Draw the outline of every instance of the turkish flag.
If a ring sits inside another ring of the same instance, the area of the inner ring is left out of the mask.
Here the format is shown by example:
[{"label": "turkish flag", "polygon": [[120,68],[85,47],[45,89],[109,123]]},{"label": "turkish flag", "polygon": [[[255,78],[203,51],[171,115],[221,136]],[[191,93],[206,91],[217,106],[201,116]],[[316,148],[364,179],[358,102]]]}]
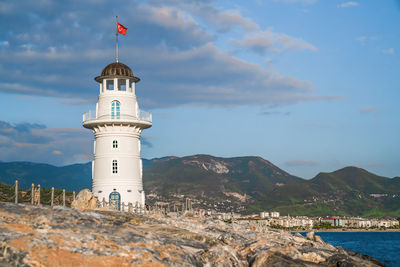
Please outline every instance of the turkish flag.
[{"label": "turkish flag", "polygon": [[121,24],[117,22],[117,33],[119,33],[125,35],[126,35],[127,28]]}]

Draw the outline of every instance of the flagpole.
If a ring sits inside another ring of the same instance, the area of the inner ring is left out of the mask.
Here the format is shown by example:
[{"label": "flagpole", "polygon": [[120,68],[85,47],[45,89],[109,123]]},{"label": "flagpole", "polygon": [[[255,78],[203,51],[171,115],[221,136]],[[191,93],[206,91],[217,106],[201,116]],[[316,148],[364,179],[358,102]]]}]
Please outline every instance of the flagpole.
[{"label": "flagpole", "polygon": [[116,26],[116,62],[118,62],[118,16],[116,16],[116,23],[117,21]]}]

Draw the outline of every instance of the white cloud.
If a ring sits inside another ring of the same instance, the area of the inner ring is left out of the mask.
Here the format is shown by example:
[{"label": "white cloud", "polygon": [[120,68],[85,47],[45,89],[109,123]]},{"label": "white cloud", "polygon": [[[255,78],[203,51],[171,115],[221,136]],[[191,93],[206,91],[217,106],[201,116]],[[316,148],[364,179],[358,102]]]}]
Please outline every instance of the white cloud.
[{"label": "white cloud", "polygon": [[53,150],[52,153],[54,155],[62,155],[63,153],[61,151],[57,150]]},{"label": "white cloud", "polygon": [[[212,31],[228,32],[233,29],[241,29],[234,34],[248,33],[244,39],[236,42],[243,47],[262,54],[267,52],[278,53],[293,50],[316,50],[317,48],[303,39],[276,32],[270,29],[260,33],[258,25],[237,10],[219,8],[214,1],[151,0],[145,2],[139,1],[126,2],[118,0],[114,3],[104,1],[101,5],[93,1],[73,1],[73,6],[70,1],[48,2],[38,2],[34,5],[24,0],[9,2],[7,18],[0,16],[0,21],[6,30],[0,30],[0,40],[9,40],[10,45],[9,49],[0,49],[0,75],[3,79],[0,84],[0,91],[23,95],[40,95],[65,98],[61,103],[70,104],[81,104],[86,102],[78,99],[96,99],[98,86],[93,80],[105,66],[114,60],[114,37],[113,6],[118,5],[124,6],[119,15],[121,23],[128,27],[128,35],[120,38],[120,61],[130,66],[142,80],[138,87],[138,95],[144,108],[166,107],[182,105],[257,105],[276,106],[328,99],[337,99],[338,95],[320,95],[309,81],[305,81],[264,68],[264,64],[255,64],[240,59],[218,47],[214,42],[218,36]],[[79,27],[70,27],[70,25],[82,25]],[[36,16],[23,16],[32,13]]]},{"label": "white cloud", "polygon": [[319,0],[272,0],[275,2],[291,3],[296,3],[309,4],[313,4],[317,2]]},{"label": "white cloud", "polygon": [[317,48],[303,39],[290,36],[286,34],[273,32],[272,28],[267,30],[263,32],[259,32],[245,36],[244,40],[233,40],[234,43],[241,47],[246,48],[252,51],[261,55],[264,55],[268,53],[276,53],[278,54],[286,51],[295,50],[307,50],[316,51]]},{"label": "white cloud", "polygon": [[[13,124],[0,120],[0,160],[5,161],[25,161],[44,162],[57,165],[62,165],[76,163],[77,159],[74,155],[91,155],[92,151],[92,145],[90,141],[93,137],[91,131],[81,128],[47,128],[45,125],[26,123]],[[54,155],[57,157],[49,157],[49,155]],[[86,159],[80,159],[86,162]]]},{"label": "white cloud", "polygon": [[9,42],[7,41],[0,41],[0,47],[9,47]]},{"label": "white cloud", "polygon": [[233,25],[237,25],[243,28],[244,30],[249,31],[258,30],[259,26],[251,20],[242,16],[238,10],[228,10],[220,12],[219,12],[217,16],[215,16],[212,14],[206,15],[204,14],[203,16],[207,22],[213,25],[217,28],[217,30],[221,32],[225,32],[229,31],[232,27]]},{"label": "white cloud", "polygon": [[395,52],[394,48],[387,48],[389,49],[385,49],[381,50],[382,53],[388,55],[393,55]]},{"label": "white cloud", "polygon": [[374,107],[365,107],[361,109],[360,112],[362,114],[367,114],[376,113],[379,111]]},{"label": "white cloud", "polygon": [[285,165],[292,167],[307,166],[319,166],[320,164],[319,162],[307,160],[290,160],[285,162]]},{"label": "white cloud", "polygon": [[356,40],[364,44],[365,42],[368,38],[367,36],[360,36],[356,38]]},{"label": "white cloud", "polygon": [[360,5],[359,4],[358,2],[350,1],[348,2],[347,2],[340,4],[337,5],[338,8],[342,8],[353,7]]},{"label": "white cloud", "polygon": [[251,19],[242,15],[240,10],[234,9],[230,9],[224,10],[220,8],[215,7],[215,1],[200,1],[192,0],[194,1],[166,0],[150,0],[151,4],[156,6],[167,7],[173,6],[193,15],[201,20],[210,27],[214,28],[219,32],[226,32],[230,31],[233,27],[238,27],[246,31],[251,31],[259,29],[259,26]]}]

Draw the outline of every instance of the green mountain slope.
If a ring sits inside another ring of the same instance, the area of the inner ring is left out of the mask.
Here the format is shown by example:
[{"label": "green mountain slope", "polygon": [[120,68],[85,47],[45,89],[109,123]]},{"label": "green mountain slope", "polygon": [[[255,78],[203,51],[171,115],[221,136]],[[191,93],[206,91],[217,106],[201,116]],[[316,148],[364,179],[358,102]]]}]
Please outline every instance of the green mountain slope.
[{"label": "green mountain slope", "polygon": [[392,179],[379,176],[366,171],[366,170],[354,167],[347,167],[331,173],[321,173],[310,180],[304,180],[298,183],[290,184],[277,188],[266,197],[258,201],[259,204],[263,204],[268,208],[274,208],[279,210],[285,214],[301,215],[305,214],[318,216],[329,215],[378,216],[389,215],[400,216],[400,195],[399,178]]},{"label": "green mountain slope", "polygon": [[157,192],[165,196],[172,193],[201,195],[205,193],[220,196],[222,192],[235,192],[255,196],[263,196],[269,193],[277,186],[302,180],[302,179],[291,175],[280,169],[271,163],[259,157],[250,157],[220,158],[207,155],[196,155],[180,158],[165,158],[161,160],[152,160],[154,163],[144,168],[144,183],[146,191]]},{"label": "green mountain slope", "polygon": [[91,188],[91,163],[67,165],[68,166],[58,167],[46,164],[27,162],[8,162],[10,163],[0,162],[0,182],[7,184],[14,184],[15,180],[17,179],[21,188],[26,188],[30,187],[32,183],[39,184],[43,187],[65,189],[69,191],[78,191],[84,188]]},{"label": "green mountain slope", "polygon": [[[206,155],[196,155],[185,157],[169,157],[147,160],[143,159],[143,180],[148,203],[167,203],[181,205],[186,197],[191,198],[194,206],[206,209],[247,213],[276,210],[284,214],[318,216],[331,215],[374,216],[383,216],[387,215],[400,216],[400,177],[390,178],[378,176],[363,169],[352,167],[348,167],[329,173],[320,173],[312,179],[306,180],[293,176],[282,170],[270,162],[259,157],[245,157],[223,158]],[[18,162],[4,163],[0,162],[0,182],[12,185],[17,177],[21,187],[26,188],[30,187],[31,183],[40,184],[44,187],[64,188],[70,191],[91,188],[91,164],[78,164],[61,167],[27,162]]]}]

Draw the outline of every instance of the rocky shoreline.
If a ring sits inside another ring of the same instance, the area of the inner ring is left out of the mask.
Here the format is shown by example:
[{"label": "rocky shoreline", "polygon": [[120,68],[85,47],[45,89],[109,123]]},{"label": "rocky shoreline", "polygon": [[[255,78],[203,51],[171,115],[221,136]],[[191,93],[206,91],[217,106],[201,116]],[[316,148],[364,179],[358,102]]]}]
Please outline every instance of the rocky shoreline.
[{"label": "rocky shoreline", "polygon": [[[312,231],[317,232],[400,232],[400,229],[367,229],[357,228],[353,229],[343,228],[332,229],[328,228],[323,228],[325,229],[312,229]],[[307,232],[304,230],[288,230],[286,231],[293,232]]]},{"label": "rocky shoreline", "polygon": [[218,221],[207,218],[196,218],[188,214],[178,217],[169,217],[161,215],[148,215],[125,213],[110,211],[81,211],[63,207],[33,206],[20,204],[0,203],[0,266],[254,266],[384,266],[372,258],[325,243],[319,236],[309,233],[307,239],[298,234],[273,229],[261,230],[253,227]]}]

